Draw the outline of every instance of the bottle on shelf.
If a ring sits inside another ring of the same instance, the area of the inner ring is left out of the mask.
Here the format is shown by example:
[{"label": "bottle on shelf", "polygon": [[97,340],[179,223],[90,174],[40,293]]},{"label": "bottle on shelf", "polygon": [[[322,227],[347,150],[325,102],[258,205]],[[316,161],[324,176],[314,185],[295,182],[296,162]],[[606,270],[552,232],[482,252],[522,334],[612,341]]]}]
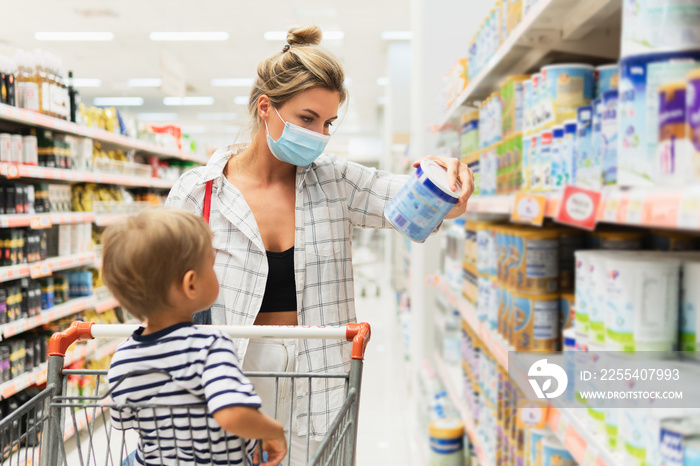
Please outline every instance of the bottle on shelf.
[{"label": "bottle on shelf", "polygon": [[70,113],[69,116],[69,120],[74,123],[78,123],[77,118],[79,114],[77,110],[80,104],[80,96],[78,90],[74,86],[73,73],[72,71],[68,71],[67,89],[68,91]]}]

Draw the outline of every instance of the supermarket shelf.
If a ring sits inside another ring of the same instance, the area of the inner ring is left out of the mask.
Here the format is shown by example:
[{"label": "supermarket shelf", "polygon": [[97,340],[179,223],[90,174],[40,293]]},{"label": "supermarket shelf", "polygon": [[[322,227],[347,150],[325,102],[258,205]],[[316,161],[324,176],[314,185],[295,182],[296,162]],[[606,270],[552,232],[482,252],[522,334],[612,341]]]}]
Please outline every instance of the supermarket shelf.
[{"label": "supermarket shelf", "polygon": [[[575,60],[583,56],[605,61],[617,61],[619,54],[622,0],[594,0],[583,2],[576,0],[540,0],[505,40],[478,75],[474,77],[448,110],[439,126],[444,126],[457,115],[460,107],[481,100],[493,92],[506,77],[535,70],[542,66],[553,62]],[[568,18],[562,25],[561,18]]]},{"label": "supermarket shelf", "polygon": [[129,215],[127,214],[99,214],[95,216],[94,222],[96,226],[102,227],[111,225],[123,219]]},{"label": "supermarket shelf", "polygon": [[[448,368],[439,353],[434,354],[435,365],[438,375],[443,383],[450,399],[459,412],[465,427],[467,434],[474,445],[477,457],[481,466],[492,466],[488,460],[480,443],[476,432],[476,428],[470,416],[468,408],[463,402],[458,387],[460,386],[459,381],[459,371],[461,370],[458,365],[455,369]],[[456,372],[452,376],[451,372]]]},{"label": "supermarket shelf", "polygon": [[0,120],[12,122],[30,126],[39,127],[73,135],[91,138],[96,141],[127,149],[131,149],[165,158],[172,158],[206,164],[208,158],[202,155],[185,153],[180,151],[164,148],[151,143],[113,133],[97,128],[91,128],[31,111],[11,106],[0,104]]},{"label": "supermarket shelf", "polygon": [[[596,221],[601,222],[641,227],[700,231],[700,187],[688,187],[684,189],[659,187],[655,188],[634,188],[628,189],[609,187],[601,191],[602,195]],[[512,211],[514,195],[499,195],[497,196],[476,196],[470,199],[467,206],[467,212],[509,215]],[[535,193],[547,196],[546,217],[555,218],[560,204],[560,193]]]},{"label": "supermarket shelf", "polygon": [[37,278],[50,275],[54,271],[63,270],[82,266],[95,265],[96,260],[96,256],[94,252],[88,252],[67,256],[61,256],[29,264],[23,264],[12,266],[0,267],[0,283],[27,277]]},{"label": "supermarket shelf", "polygon": [[114,297],[109,297],[99,301],[95,296],[86,297],[73,299],[65,303],[43,311],[38,315],[17,320],[0,326],[0,340],[5,339],[49,323],[56,320],[90,309],[94,309],[98,313],[102,313],[119,305],[118,301]]},{"label": "supermarket shelf", "polygon": [[10,228],[29,227],[35,229],[49,228],[51,225],[64,224],[91,223],[95,221],[95,215],[91,212],[66,212],[64,213],[23,214],[14,214],[0,215],[0,228]]},{"label": "supermarket shelf", "polygon": [[173,181],[165,180],[153,177],[145,177],[75,170],[69,169],[52,168],[17,164],[0,163],[0,175],[9,179],[26,178],[45,180],[100,183],[126,186],[152,188],[169,189],[174,185]]},{"label": "supermarket shelf", "polygon": [[[551,404],[548,410],[547,421],[548,425],[580,464],[593,464],[597,466],[614,466],[621,463],[619,459],[607,449],[604,439],[599,438],[589,431],[577,416],[568,409],[560,409]],[[508,351],[501,338],[482,323],[478,321],[474,307],[464,299],[456,296],[449,289],[442,279],[438,285],[441,292],[447,294],[453,294],[447,298],[458,301],[458,308],[463,318],[493,355],[499,364],[507,371],[508,367]]]}]

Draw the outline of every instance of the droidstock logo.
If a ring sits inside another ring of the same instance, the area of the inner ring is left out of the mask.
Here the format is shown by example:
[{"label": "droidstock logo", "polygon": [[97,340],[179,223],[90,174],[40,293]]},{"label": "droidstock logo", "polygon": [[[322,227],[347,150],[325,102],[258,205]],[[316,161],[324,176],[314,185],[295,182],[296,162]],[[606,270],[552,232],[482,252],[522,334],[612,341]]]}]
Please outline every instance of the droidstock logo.
[{"label": "droidstock logo", "polygon": [[[539,399],[552,398],[556,398],[562,395],[566,389],[568,384],[568,378],[566,373],[563,368],[556,364],[548,363],[546,359],[541,359],[532,364],[528,372],[529,381],[536,395]],[[553,378],[557,384],[555,389],[551,391]],[[544,383],[540,386],[539,379],[544,379]]]}]

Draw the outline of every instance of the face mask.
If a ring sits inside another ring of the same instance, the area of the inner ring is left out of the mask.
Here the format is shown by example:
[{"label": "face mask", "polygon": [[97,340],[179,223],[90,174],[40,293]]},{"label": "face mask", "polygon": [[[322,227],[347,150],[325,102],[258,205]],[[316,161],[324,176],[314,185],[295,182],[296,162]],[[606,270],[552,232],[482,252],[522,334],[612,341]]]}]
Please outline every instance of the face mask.
[{"label": "face mask", "polygon": [[275,157],[284,162],[299,166],[308,166],[321,155],[330,139],[330,135],[324,135],[298,126],[284,121],[275,108],[275,111],[284,124],[284,128],[282,134],[278,140],[274,141],[270,135],[266,121],[265,123],[267,135],[267,143],[270,150]]}]

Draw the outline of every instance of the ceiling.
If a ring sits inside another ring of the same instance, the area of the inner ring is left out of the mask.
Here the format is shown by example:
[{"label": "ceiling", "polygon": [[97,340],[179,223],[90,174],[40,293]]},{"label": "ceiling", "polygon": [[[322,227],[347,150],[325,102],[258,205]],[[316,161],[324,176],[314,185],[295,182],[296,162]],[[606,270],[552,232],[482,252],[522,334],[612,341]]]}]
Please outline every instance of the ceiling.
[{"label": "ceiling", "polygon": [[[37,0],[5,2],[2,17],[16,19],[4,22],[0,31],[0,55],[13,57],[17,49],[32,50],[39,48],[61,57],[66,68],[73,71],[76,78],[99,78],[102,83],[100,88],[79,88],[81,98],[90,105],[95,97],[138,96],[144,97],[144,106],[122,109],[133,117],[139,113],[178,113],[175,122],[198,138],[205,138],[214,143],[230,142],[249,123],[245,105],[235,105],[234,97],[248,95],[249,88],[211,86],[210,80],[220,78],[253,78],[258,62],[282,49],[285,42],[264,40],[266,31],[286,31],[289,27],[315,24],[328,31],[344,31],[344,39],[321,42],[339,58],[349,79],[350,103],[335,140],[340,143],[354,137],[365,138],[378,137],[382,98],[386,89],[376,81],[385,75],[387,42],[379,37],[383,30],[409,30],[409,3],[404,0],[303,1],[183,0]],[[157,88],[130,88],[126,81],[133,78],[157,78],[161,76],[160,57],[163,51],[177,58],[184,65],[188,96],[213,96],[215,104],[207,106],[177,107],[163,105],[163,92]],[[217,42],[157,42],[149,39],[149,32],[205,31],[224,31],[229,33],[229,40]],[[64,42],[35,40],[34,33],[41,31],[112,32],[115,40],[102,42]],[[237,114],[234,120],[202,120],[201,113]]]}]

